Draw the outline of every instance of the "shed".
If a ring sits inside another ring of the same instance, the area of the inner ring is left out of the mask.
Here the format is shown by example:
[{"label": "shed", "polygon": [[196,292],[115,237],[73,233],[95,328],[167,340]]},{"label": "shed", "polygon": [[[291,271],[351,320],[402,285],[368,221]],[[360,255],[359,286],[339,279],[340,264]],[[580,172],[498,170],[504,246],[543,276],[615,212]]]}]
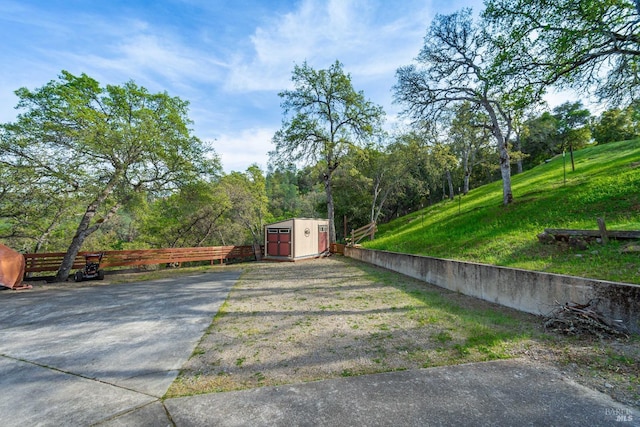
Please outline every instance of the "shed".
[{"label": "shed", "polygon": [[315,258],[327,253],[329,249],[329,232],[328,234],[329,222],[327,219],[294,218],[265,225],[265,260],[294,261],[307,258]]}]

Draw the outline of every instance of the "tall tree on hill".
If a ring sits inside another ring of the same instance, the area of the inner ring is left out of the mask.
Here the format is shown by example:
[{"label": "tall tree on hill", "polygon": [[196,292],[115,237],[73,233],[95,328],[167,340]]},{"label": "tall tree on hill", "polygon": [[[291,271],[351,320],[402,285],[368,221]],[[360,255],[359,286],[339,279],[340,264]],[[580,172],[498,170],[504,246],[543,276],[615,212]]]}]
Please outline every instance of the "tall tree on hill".
[{"label": "tall tree on hill", "polygon": [[485,161],[482,155],[484,149],[490,141],[490,138],[486,123],[488,123],[488,117],[480,112],[469,103],[465,102],[455,107],[455,114],[451,122],[449,130],[449,138],[452,151],[460,158],[463,174],[463,182],[462,193],[466,195],[469,192],[471,176],[474,167]]},{"label": "tall tree on hill", "polygon": [[566,102],[552,109],[557,122],[558,138],[562,145],[562,150],[569,148],[572,170],[575,171],[574,155],[573,153],[574,149],[582,148],[591,140],[591,133],[588,125],[591,115],[589,110],[583,108],[581,101],[577,102]]},{"label": "tall tree on hill", "polygon": [[284,115],[282,127],[274,136],[273,141],[276,147],[272,157],[284,164],[294,162],[321,163],[324,169],[323,176],[329,223],[329,242],[336,242],[335,218],[332,177],[350,146],[359,146],[379,131],[384,113],[381,107],[365,99],[363,91],[356,92],[352,85],[350,75],[344,73],[342,64],[337,61],[327,69],[317,70],[311,68],[305,61],[301,66],[295,65],[292,75],[294,89],[282,91],[279,95],[283,100],[281,104]]},{"label": "tall tree on hill", "polygon": [[492,41],[481,25],[474,23],[470,8],[450,15],[437,15],[433,21],[424,40],[424,44],[416,60],[419,64],[401,67],[397,72],[398,81],[395,87],[395,99],[407,106],[405,112],[416,120],[429,120],[434,121],[447,112],[449,108],[462,102],[466,102],[483,110],[489,118],[487,126],[495,140],[500,158],[500,167],[503,186],[503,205],[513,202],[509,148],[509,141],[513,131],[512,110],[523,107],[531,102],[528,91],[515,88],[507,91],[500,74],[494,66],[492,55]]},{"label": "tall tree on hill", "polygon": [[613,104],[640,98],[640,0],[487,0],[484,16],[493,27],[491,31],[499,35],[500,60],[510,68],[510,78],[528,80],[536,91],[544,91],[548,85],[556,84],[585,91],[595,88],[595,92],[601,99]]},{"label": "tall tree on hill", "polygon": [[51,188],[74,198],[79,208],[78,224],[56,277],[60,281],[66,280],[77,254],[86,238],[97,230],[137,193],[166,193],[205,174],[215,174],[219,169],[219,161],[213,153],[207,161],[208,149],[204,143],[192,135],[189,128],[188,103],[165,93],[152,94],[130,81],[121,86],[101,87],[97,81],[84,74],[79,76],[63,71],[60,77],[33,91],[23,87],[15,92],[19,98],[18,108],[25,110],[18,117],[16,122],[2,125],[3,137],[0,141],[0,161],[18,175],[23,165],[28,165],[39,179],[32,184],[39,189]]}]

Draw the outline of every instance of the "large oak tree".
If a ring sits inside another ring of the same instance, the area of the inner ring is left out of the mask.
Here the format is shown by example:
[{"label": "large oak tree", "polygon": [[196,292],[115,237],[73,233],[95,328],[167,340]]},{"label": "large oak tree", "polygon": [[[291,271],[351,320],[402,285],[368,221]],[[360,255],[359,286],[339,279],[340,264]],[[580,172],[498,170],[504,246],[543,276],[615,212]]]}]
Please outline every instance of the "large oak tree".
[{"label": "large oak tree", "polygon": [[315,70],[305,62],[301,66],[295,65],[292,75],[293,89],[284,91],[279,94],[284,115],[282,127],[274,136],[273,141],[276,147],[271,156],[285,164],[293,162],[321,163],[323,168],[323,179],[327,202],[327,208],[329,223],[330,242],[336,242],[334,198],[332,178],[335,171],[340,165],[343,157],[351,147],[360,145],[376,134],[379,130],[384,113],[381,107],[365,99],[364,92],[354,90],[350,76],[344,72],[342,64],[337,61],[327,69]]},{"label": "large oak tree", "polygon": [[436,123],[455,106],[466,103],[480,109],[489,119],[486,126],[495,140],[500,159],[500,168],[503,185],[503,204],[509,204],[513,199],[511,187],[511,173],[509,143],[513,131],[512,112],[533,101],[528,96],[527,90],[504,87],[502,78],[496,69],[492,54],[492,41],[482,25],[475,23],[469,8],[450,15],[437,15],[433,21],[424,40],[424,45],[416,60],[418,63],[402,67],[396,72],[398,81],[395,87],[395,99],[406,106],[405,112],[417,121],[425,120]]},{"label": "large oak tree", "polygon": [[596,94],[603,100],[613,104],[636,99],[640,96],[640,0],[487,0],[484,16],[491,25],[491,32],[501,35],[496,39],[505,71],[510,79],[517,79],[530,82],[536,91],[543,92],[550,85],[556,84],[565,87],[572,87],[582,91],[594,89]]},{"label": "large oak tree", "polygon": [[203,175],[216,173],[219,168],[218,159],[203,142],[194,136],[189,128],[188,102],[164,93],[153,94],[131,81],[119,86],[115,85],[100,86],[99,82],[84,74],[78,77],[64,70],[58,78],[35,90],[23,88],[16,91],[19,101],[17,108],[22,110],[15,122],[2,125],[2,138],[0,144],[0,160],[11,173],[19,175],[24,167],[28,167],[31,174],[38,178],[29,184],[41,191],[48,189],[73,197],[75,204],[79,207],[78,224],[56,278],[65,281],[85,239],[113,216],[136,193],[164,194]]}]

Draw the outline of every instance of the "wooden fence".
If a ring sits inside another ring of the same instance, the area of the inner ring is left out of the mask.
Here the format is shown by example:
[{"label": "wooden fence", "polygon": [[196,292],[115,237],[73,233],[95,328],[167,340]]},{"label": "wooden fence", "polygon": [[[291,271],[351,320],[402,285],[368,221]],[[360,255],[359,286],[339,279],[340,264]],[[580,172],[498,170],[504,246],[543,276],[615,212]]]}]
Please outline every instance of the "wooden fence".
[{"label": "wooden fence", "polygon": [[330,246],[330,252],[333,254],[339,254],[344,255],[344,250],[345,246],[344,244],[332,243]]},{"label": "wooden fence", "polygon": [[[213,265],[217,260],[220,264],[233,260],[244,260],[257,257],[253,246],[219,246],[217,247],[201,247],[115,251],[89,252],[80,252],[75,258],[72,269],[79,269],[85,266],[85,254],[102,253],[103,257],[100,264],[100,268],[123,266],[138,266],[154,264],[179,263],[197,261],[210,261]],[[25,273],[57,271],[61,264],[65,253],[33,253],[24,255],[26,263]]]},{"label": "wooden fence", "polygon": [[351,231],[351,237],[346,239],[349,246],[353,246],[357,244],[365,237],[369,236],[372,241],[377,230],[377,226],[375,222],[373,222],[357,229]]}]

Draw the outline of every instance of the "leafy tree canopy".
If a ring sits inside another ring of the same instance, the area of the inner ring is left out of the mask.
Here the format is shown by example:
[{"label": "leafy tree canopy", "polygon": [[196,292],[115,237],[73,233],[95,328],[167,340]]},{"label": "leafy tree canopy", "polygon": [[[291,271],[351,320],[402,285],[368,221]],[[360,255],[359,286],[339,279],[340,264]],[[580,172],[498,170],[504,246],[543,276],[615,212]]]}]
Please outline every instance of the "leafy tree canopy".
[{"label": "leafy tree canopy", "polygon": [[500,61],[509,65],[503,69],[513,78],[528,81],[539,92],[545,91],[548,86],[553,84],[585,90],[595,89],[595,93],[603,100],[615,104],[628,100],[638,99],[640,91],[640,0],[487,0],[484,18],[492,25],[491,32],[500,35],[496,38]]},{"label": "leafy tree canopy", "polygon": [[85,74],[79,76],[63,71],[60,77],[35,90],[21,88],[16,91],[19,101],[17,108],[21,110],[16,122],[2,125],[2,138],[0,142],[0,160],[13,176],[20,176],[25,169],[32,178],[28,185],[35,190],[55,191],[84,209],[79,215],[77,229],[57,277],[60,281],[66,279],[74,259],[86,237],[97,230],[137,193],[161,194],[203,177],[216,175],[220,167],[218,158],[207,145],[191,134],[187,102],[164,93],[153,94],[131,81],[120,86],[110,85],[103,87],[95,80]]},{"label": "leafy tree canopy", "polygon": [[351,147],[361,145],[378,132],[384,115],[382,108],[366,99],[363,92],[358,92],[353,88],[350,76],[344,72],[342,64],[337,61],[327,69],[315,70],[305,62],[301,66],[295,65],[292,75],[293,89],[284,91],[279,94],[284,115],[282,127],[274,136],[275,151],[271,154],[273,160],[285,165],[292,162],[322,163],[323,167],[323,177],[326,195],[329,224],[329,238],[331,242],[336,242],[332,180],[333,173],[339,166],[342,159]]}]

